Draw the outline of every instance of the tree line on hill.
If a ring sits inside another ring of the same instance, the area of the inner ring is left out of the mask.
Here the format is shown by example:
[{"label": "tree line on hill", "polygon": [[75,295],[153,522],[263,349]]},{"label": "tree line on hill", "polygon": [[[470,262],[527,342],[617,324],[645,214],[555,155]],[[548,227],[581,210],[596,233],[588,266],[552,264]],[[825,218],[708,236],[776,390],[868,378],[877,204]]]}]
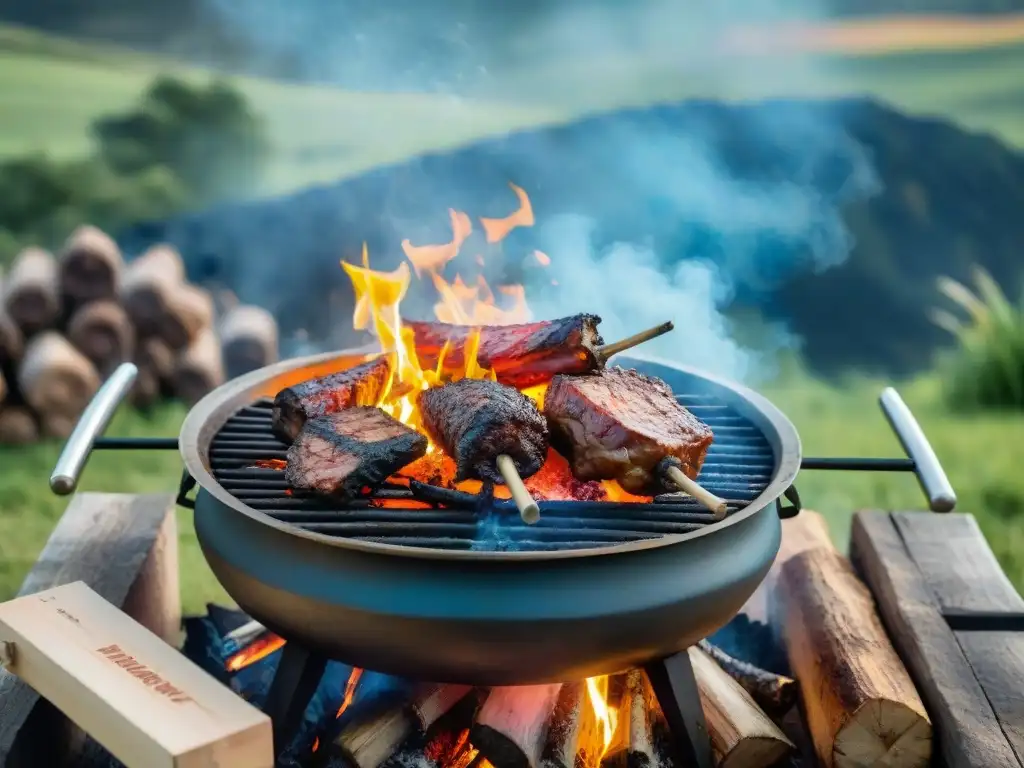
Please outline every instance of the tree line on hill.
[{"label": "tree line on hill", "polygon": [[262,122],[238,92],[220,81],[202,87],[165,77],[155,80],[133,109],[96,120],[92,127],[95,149],[91,156],[70,160],[56,160],[42,153],[0,161],[0,263],[6,263],[25,246],[56,247],[84,222],[112,232],[139,221],[159,217],[238,195],[258,182],[270,152]]}]

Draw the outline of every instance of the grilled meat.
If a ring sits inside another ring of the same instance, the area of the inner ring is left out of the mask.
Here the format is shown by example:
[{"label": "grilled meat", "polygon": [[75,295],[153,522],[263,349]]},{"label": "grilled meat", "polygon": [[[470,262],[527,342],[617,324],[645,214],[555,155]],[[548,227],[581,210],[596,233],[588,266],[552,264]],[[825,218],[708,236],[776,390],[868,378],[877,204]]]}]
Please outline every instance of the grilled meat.
[{"label": "grilled meat", "polygon": [[463,368],[466,343],[473,333],[480,332],[480,341],[477,358],[480,365],[495,371],[499,382],[520,389],[544,383],[557,373],[581,373],[599,369],[603,364],[594,350],[604,343],[597,329],[601,319],[596,315],[581,314],[559,319],[523,324],[477,328],[433,322],[402,321],[404,326],[412,329],[420,365],[426,369],[435,369],[443,347],[450,344],[444,356],[444,370],[459,370]]},{"label": "grilled meat", "polygon": [[343,498],[358,496],[364,489],[377,487],[396,471],[425,454],[428,444],[425,437],[375,407],[355,406],[319,418],[308,419],[287,453],[286,480],[291,488]]},{"label": "grilled meat", "polygon": [[684,473],[693,480],[697,476],[713,437],[711,430],[678,402],[665,382],[630,369],[614,367],[599,373],[580,376],[555,376],[545,393],[544,410],[554,447],[568,458],[574,474],[580,481],[614,479],[629,493],[642,494],[660,491],[658,463],[670,456],[678,460]]},{"label": "grilled meat", "polygon": [[500,483],[504,481],[496,465],[496,457],[504,453],[511,457],[520,476],[525,479],[537,472],[545,460],[548,444],[548,433],[545,420],[532,400],[513,388],[488,380],[462,379],[441,387],[423,391],[419,396],[418,402],[424,427],[428,433],[456,462],[456,481],[471,479]]},{"label": "grilled meat", "polygon": [[275,398],[273,407],[272,428],[275,434],[286,443],[291,443],[298,436],[307,420],[326,416],[352,406],[369,406],[377,404],[390,378],[391,368],[389,357],[383,355],[346,370],[300,383],[280,391]]}]

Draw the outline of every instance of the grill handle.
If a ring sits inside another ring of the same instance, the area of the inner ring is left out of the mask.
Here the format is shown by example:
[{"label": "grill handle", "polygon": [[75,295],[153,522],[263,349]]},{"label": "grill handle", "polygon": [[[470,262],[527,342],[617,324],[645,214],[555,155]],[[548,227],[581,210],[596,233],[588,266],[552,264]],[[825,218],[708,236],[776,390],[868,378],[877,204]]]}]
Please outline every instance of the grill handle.
[{"label": "grill handle", "polygon": [[131,389],[139,370],[133,363],[122,363],[103,384],[87,406],[63,448],[49,481],[51,490],[58,495],[69,495],[75,491],[81,475],[96,442],[106,429],[113,416]]},{"label": "grill handle", "polygon": [[928,499],[930,509],[935,512],[949,512],[953,510],[957,501],[956,495],[940,462],[918,422],[897,391],[891,387],[887,387],[881,393],[879,402],[885,416],[900,442],[906,454],[914,463],[914,470],[923,491]]}]

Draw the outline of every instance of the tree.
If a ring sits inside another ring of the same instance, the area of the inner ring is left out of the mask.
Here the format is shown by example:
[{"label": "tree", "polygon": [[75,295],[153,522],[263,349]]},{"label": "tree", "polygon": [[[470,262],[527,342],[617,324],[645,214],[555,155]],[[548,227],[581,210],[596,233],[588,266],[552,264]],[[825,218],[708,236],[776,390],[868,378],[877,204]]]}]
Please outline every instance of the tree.
[{"label": "tree", "polygon": [[135,110],[97,120],[93,127],[100,158],[114,171],[122,175],[132,175],[164,166],[181,182],[194,203],[203,204],[250,192],[261,180],[270,150],[262,122],[250,109],[243,95],[225,83],[216,81],[204,89],[170,77],[162,77],[153,82]]}]

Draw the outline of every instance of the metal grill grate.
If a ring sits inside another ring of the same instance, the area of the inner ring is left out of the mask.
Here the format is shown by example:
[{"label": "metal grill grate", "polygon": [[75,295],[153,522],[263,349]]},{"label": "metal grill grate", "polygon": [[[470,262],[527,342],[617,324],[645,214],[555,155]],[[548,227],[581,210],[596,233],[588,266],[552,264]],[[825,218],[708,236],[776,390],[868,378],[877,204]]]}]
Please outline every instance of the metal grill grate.
[{"label": "metal grill grate", "polygon": [[[511,500],[496,500],[482,512],[477,497],[420,486],[418,495],[403,487],[384,486],[369,497],[342,504],[321,497],[288,493],[283,470],[253,466],[260,460],[285,459],[287,448],[271,431],[271,402],[265,399],[240,410],[226,422],[210,444],[210,461],[213,475],[224,488],[251,508],[277,519],[316,533],[403,546],[454,549],[541,551],[596,548],[696,530],[713,522],[710,514],[688,496],[668,494],[648,503],[571,501],[540,501],[541,521],[529,527],[521,521]],[[768,486],[775,464],[772,448],[761,431],[751,422],[711,395],[677,395],[677,399],[713,430],[715,438],[698,480],[705,488],[728,501],[730,512],[745,507]],[[383,500],[437,498],[444,496],[443,506],[436,501],[430,509],[381,507]]]}]

